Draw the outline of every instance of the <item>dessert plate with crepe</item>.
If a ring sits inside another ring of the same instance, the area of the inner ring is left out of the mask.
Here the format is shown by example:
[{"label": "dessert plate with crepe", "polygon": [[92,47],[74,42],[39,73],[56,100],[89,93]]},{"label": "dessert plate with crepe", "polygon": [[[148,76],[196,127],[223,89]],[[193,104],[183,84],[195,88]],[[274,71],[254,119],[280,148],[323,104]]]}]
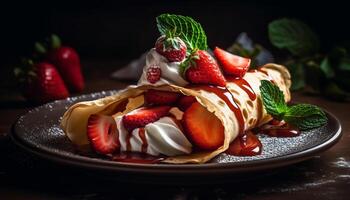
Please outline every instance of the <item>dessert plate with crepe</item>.
[{"label": "dessert plate with crepe", "polygon": [[137,84],[118,91],[108,91],[75,97],[49,103],[34,109],[21,117],[13,127],[12,137],[17,144],[34,153],[49,159],[63,163],[120,174],[128,174],[132,173],[154,175],[191,175],[208,174],[216,175],[268,169],[287,165],[307,159],[329,148],[337,142],[341,136],[341,126],[335,116],[314,105],[299,103],[291,103],[291,77],[287,67],[273,63],[269,63],[262,66],[253,66],[250,59],[231,54],[219,47],[215,47],[213,51],[208,51],[207,38],[201,25],[190,17],[170,14],[161,14],[156,20],[160,36],[147,54],[142,74]]}]

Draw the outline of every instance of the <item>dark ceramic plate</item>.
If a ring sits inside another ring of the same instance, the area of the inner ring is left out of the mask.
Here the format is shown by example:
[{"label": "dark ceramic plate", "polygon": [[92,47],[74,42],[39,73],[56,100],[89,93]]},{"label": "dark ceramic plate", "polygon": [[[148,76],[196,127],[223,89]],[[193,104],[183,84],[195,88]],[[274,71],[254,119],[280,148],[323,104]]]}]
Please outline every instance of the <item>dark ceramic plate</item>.
[{"label": "dark ceramic plate", "polygon": [[13,127],[12,138],[16,144],[33,153],[53,161],[65,164],[105,173],[114,174],[129,174],[146,175],[152,178],[158,175],[165,176],[199,176],[204,174],[208,176],[230,175],[245,172],[249,172],[275,168],[288,165],[305,160],[329,148],[337,142],[341,136],[341,126],[336,117],[327,112],[328,124],[323,127],[303,132],[300,136],[291,138],[277,138],[258,135],[263,145],[263,150],[261,155],[252,157],[239,157],[223,154],[219,155],[210,162],[205,164],[186,164],[182,165],[160,164],[143,164],[121,163],[104,159],[95,155],[82,155],[77,152],[72,144],[65,136],[59,125],[61,117],[68,107],[74,103],[81,101],[99,98],[115,93],[115,91],[109,91],[107,92],[95,93],[53,102],[43,105],[32,110],[20,117]]}]

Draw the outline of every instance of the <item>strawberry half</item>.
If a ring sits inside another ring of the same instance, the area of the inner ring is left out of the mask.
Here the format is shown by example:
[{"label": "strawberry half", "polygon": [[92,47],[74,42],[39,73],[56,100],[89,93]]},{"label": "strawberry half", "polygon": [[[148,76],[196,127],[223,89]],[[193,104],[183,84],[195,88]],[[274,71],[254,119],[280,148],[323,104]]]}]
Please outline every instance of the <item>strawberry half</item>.
[{"label": "strawberry half", "polygon": [[214,114],[210,112],[199,103],[195,102],[188,108],[184,114],[183,118],[182,123],[186,130],[186,134],[193,144],[200,149],[205,150],[214,150],[218,148],[223,145],[224,139],[224,128],[221,122]]},{"label": "strawberry half", "polygon": [[149,107],[151,108],[144,107],[133,111],[123,116],[122,121],[125,128],[130,132],[137,128],[143,127],[148,124],[156,121],[162,117],[167,115],[171,107],[169,106],[159,106],[157,107]]},{"label": "strawberry half", "polygon": [[150,105],[170,105],[176,102],[180,96],[180,94],[175,92],[173,92],[163,91],[150,89],[144,93],[145,101]]},{"label": "strawberry half", "polygon": [[187,49],[186,44],[178,37],[170,37],[172,36],[167,37],[164,35],[157,39],[155,46],[157,52],[165,57],[166,57],[169,62],[179,62],[183,60],[185,58]]},{"label": "strawberry half", "polygon": [[119,149],[120,145],[119,140],[119,135],[116,123],[112,116],[95,114],[90,116],[88,120],[87,131],[87,135],[90,142],[93,148],[97,153],[104,154],[109,154],[114,152]]},{"label": "strawberry half", "polygon": [[243,77],[248,70],[250,65],[251,59],[238,56],[230,53],[224,50],[217,47],[214,50],[214,54],[226,74],[239,77]]},{"label": "strawberry half", "polygon": [[220,86],[225,87],[226,85],[226,81],[215,59],[207,52],[203,50],[198,50],[187,59],[190,59],[185,61],[189,65],[184,67],[186,67],[185,72],[185,76],[188,81],[195,84],[208,84]]},{"label": "strawberry half", "polygon": [[177,104],[179,109],[182,111],[186,111],[188,107],[189,108],[192,104],[192,103],[196,102],[196,98],[192,96],[181,96],[183,97],[179,97],[181,98],[179,99]]}]

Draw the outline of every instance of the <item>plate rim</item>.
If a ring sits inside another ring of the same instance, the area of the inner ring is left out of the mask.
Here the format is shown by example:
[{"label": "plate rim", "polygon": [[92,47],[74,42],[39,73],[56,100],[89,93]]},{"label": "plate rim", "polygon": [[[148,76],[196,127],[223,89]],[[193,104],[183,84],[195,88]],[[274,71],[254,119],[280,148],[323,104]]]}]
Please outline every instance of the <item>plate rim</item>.
[{"label": "plate rim", "polygon": [[[23,149],[40,157],[45,159],[67,165],[99,170],[105,170],[117,172],[142,173],[161,174],[185,174],[189,173],[194,175],[203,173],[210,174],[229,173],[255,171],[280,167],[300,162],[318,154],[330,148],[340,140],[342,136],[342,127],[338,118],[333,114],[323,108],[327,115],[334,120],[338,129],[333,135],[322,143],[306,149],[297,152],[275,157],[258,160],[252,160],[240,162],[224,163],[185,164],[169,164],[165,163],[157,164],[148,164],[126,163],[111,161],[88,157],[76,157],[68,156],[55,152],[51,152],[27,142],[16,134],[16,126],[21,118],[28,114],[30,111],[21,116],[15,121],[11,127],[10,137],[15,144]],[[47,104],[54,103],[62,103],[68,99],[64,99],[47,103]],[[38,109],[45,106],[45,104],[30,110]],[[88,94],[78,96],[79,97],[91,94]],[[100,93],[91,93],[95,95]]]}]

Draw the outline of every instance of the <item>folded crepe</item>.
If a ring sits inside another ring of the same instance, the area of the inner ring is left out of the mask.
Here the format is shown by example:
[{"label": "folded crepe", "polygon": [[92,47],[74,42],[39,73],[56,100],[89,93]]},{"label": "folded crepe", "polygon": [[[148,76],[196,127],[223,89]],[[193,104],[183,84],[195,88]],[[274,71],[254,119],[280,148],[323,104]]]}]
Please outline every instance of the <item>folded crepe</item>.
[{"label": "folded crepe", "polygon": [[171,163],[204,163],[228,149],[229,145],[242,131],[246,131],[266,123],[273,118],[267,113],[263,106],[259,88],[261,80],[269,80],[278,86],[284,94],[286,101],[289,101],[291,97],[289,89],[291,85],[290,75],[287,69],[283,66],[275,64],[267,64],[256,70],[246,73],[243,78],[250,87],[251,93],[255,93],[254,97],[243,87],[235,81],[228,80],[226,89],[231,93],[238,108],[235,113],[221,96],[200,87],[182,87],[170,84],[160,85],[149,85],[131,86],[111,96],[91,101],[80,102],[70,107],[64,115],[61,122],[61,126],[68,138],[75,144],[82,147],[90,145],[87,135],[87,124],[89,116],[93,114],[100,114],[117,116],[125,114],[144,105],[144,97],[143,93],[149,89],[177,92],[189,96],[194,96],[200,104],[215,115],[221,122],[224,127],[224,131],[225,137],[223,145],[214,151],[199,152],[183,155],[168,157],[162,162]]}]

